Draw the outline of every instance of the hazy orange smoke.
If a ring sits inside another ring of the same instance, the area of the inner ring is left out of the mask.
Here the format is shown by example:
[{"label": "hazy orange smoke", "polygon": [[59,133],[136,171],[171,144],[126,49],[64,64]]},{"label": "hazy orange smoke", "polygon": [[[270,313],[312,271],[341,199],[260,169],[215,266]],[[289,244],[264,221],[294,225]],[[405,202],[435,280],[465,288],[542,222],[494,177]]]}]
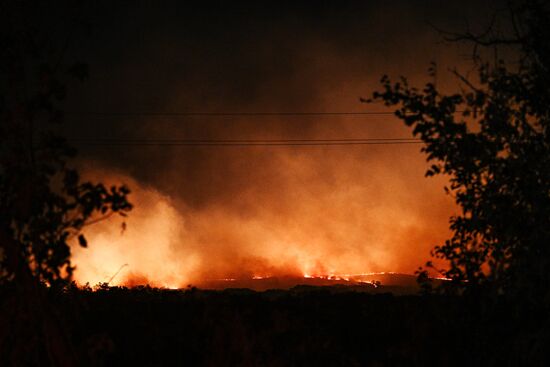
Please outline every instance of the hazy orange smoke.
[{"label": "hazy orange smoke", "polygon": [[[450,201],[442,193],[443,182],[423,178],[424,163],[417,147],[363,147],[343,152],[329,147],[306,151],[299,149],[247,148],[250,156],[261,155],[261,149],[269,149],[268,170],[278,169],[277,174],[262,181],[250,173],[249,182],[243,177],[243,188],[236,191],[236,196],[198,207],[192,207],[137,182],[127,175],[99,170],[94,171],[91,177],[108,182],[124,182],[132,188],[131,200],[136,206],[127,219],[127,229],[122,234],[120,225],[122,218],[109,220],[86,228],[89,249],[73,248],[77,270],[75,274],[77,282],[94,284],[108,281],[120,269],[111,283],[129,285],[149,283],[156,286],[181,287],[210,280],[275,276],[342,274],[388,271],[411,273],[428,258],[430,248],[443,240],[447,234],[447,223],[451,208]],[[222,151],[217,154],[242,154],[242,152]],[[369,154],[377,159],[368,159]]]},{"label": "hazy orange smoke", "polygon": [[[215,279],[246,278],[257,276],[344,274],[386,271],[412,273],[429,258],[429,250],[448,236],[448,219],[453,210],[452,199],[444,195],[442,178],[425,179],[427,165],[418,145],[371,145],[338,147],[86,147],[84,158],[98,163],[87,173],[91,179],[126,182],[133,191],[131,197],[136,208],[129,214],[127,231],[122,234],[115,220],[88,227],[89,249],[75,249],[76,279],[81,283],[107,281],[125,264],[112,284],[150,283],[161,286],[179,287]],[[351,111],[380,110],[383,106],[360,104],[358,96],[368,97],[383,73],[413,75],[412,85],[426,80],[424,72],[437,49],[423,34],[416,35],[415,42],[378,54],[360,45],[350,50],[312,35],[287,43],[294,35],[276,32],[265,39],[285,40],[285,49],[274,49],[271,41],[250,44],[251,55],[245,60],[256,72],[240,67],[244,59],[219,62],[211,58],[193,64],[193,73],[185,74],[179,82],[161,83],[148,92],[163,94],[162,111],[250,112],[261,111]],[[116,128],[115,136],[139,139],[288,139],[409,138],[412,132],[392,116],[268,117],[187,117],[180,119],[169,117],[131,116],[123,120],[93,120],[105,127],[92,126],[87,136],[99,136]],[[152,43],[158,53],[163,53],[162,43]],[[413,65],[410,60],[419,56],[424,58]],[[133,109],[148,110],[136,102]],[[438,86],[445,81],[442,73],[438,78]],[[182,53],[181,60],[195,56]],[[381,32],[388,25],[380,23]]]}]

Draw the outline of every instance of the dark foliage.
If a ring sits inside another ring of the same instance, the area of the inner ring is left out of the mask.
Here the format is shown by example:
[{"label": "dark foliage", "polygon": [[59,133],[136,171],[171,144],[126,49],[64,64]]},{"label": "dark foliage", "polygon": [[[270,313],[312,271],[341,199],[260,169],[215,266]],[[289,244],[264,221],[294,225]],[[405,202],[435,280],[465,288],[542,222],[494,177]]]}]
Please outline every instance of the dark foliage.
[{"label": "dark foliage", "polygon": [[62,289],[72,278],[69,243],[73,237],[81,246],[87,247],[87,242],[82,231],[85,226],[114,214],[125,215],[132,208],[127,198],[129,191],[125,186],[107,188],[103,184],[82,181],[76,171],[67,165],[76,152],[55,132],[64,120],[61,105],[66,95],[65,81],[69,78],[85,79],[88,70],[80,63],[67,63],[65,59],[66,47],[48,36],[49,24],[43,25],[46,11],[55,11],[48,4],[31,1],[5,1],[0,4],[0,286],[15,290],[0,296],[0,352],[4,359],[3,365],[50,365],[67,366],[76,365],[70,345],[63,327],[62,317],[45,299],[45,288]]},{"label": "dark foliage", "polygon": [[[471,291],[486,288],[498,293],[514,294],[540,302],[547,302],[550,288],[550,124],[550,20],[547,6],[537,1],[528,1],[516,8],[511,8],[511,36],[506,36],[489,30],[483,35],[443,33],[449,40],[473,42],[474,48],[474,62],[478,72],[478,80],[472,81],[454,71],[466,88],[458,94],[442,94],[434,83],[428,83],[422,90],[409,86],[405,77],[393,84],[387,76],[382,77],[383,90],[374,94],[373,99],[382,101],[388,106],[397,106],[396,114],[426,144],[422,149],[432,164],[425,175],[445,174],[450,177],[450,185],[446,189],[455,199],[462,213],[451,218],[452,238],[434,249],[433,255],[448,262],[449,268],[440,270],[445,277],[452,279],[453,289],[467,288]],[[517,58],[515,65],[499,59],[485,63],[478,52],[479,48],[512,46]],[[433,66],[430,70],[432,76],[435,71]]]},{"label": "dark foliage", "polygon": [[66,63],[63,57],[64,50],[43,34],[34,20],[41,18],[33,2],[13,1],[5,4],[0,22],[0,229],[0,282],[16,280],[28,272],[36,279],[51,285],[71,279],[72,271],[68,241],[76,236],[80,245],[86,247],[87,243],[81,231],[86,224],[114,213],[124,214],[132,208],[127,199],[129,191],[125,186],[108,188],[101,184],[81,181],[77,172],[67,166],[67,160],[74,156],[75,152],[64,139],[54,134],[54,128],[63,122],[63,114],[60,107],[67,91],[63,82],[67,75],[81,79],[87,75],[87,68],[80,63]]},{"label": "dark foliage", "polygon": [[546,346],[550,339],[549,319],[539,314],[522,315],[514,303],[502,301],[482,302],[473,298],[450,296],[399,296],[337,291],[320,287],[282,291],[276,290],[259,293],[247,290],[204,291],[192,289],[186,291],[166,290],[142,287],[132,289],[101,287],[96,291],[73,288],[61,294],[51,294],[51,302],[66,315],[65,320],[81,366],[182,366],[444,366],[545,366],[550,360]]}]

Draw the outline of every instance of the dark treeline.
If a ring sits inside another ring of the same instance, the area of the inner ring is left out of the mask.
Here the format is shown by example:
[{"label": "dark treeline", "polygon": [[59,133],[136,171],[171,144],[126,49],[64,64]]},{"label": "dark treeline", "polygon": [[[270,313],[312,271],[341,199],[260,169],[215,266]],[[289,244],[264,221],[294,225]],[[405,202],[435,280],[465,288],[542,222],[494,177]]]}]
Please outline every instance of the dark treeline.
[{"label": "dark treeline", "polygon": [[[50,293],[50,299],[58,313],[64,315],[64,324],[74,347],[79,365],[86,366],[223,366],[435,366],[548,366],[550,333],[548,318],[512,303],[496,302],[470,297],[444,296],[401,296],[336,291],[328,287],[297,287],[288,291],[276,290],[261,292],[239,289],[221,291],[187,290],[170,290],[141,287],[131,289],[120,287],[104,287],[96,290],[72,288],[60,294]],[[48,365],[47,357],[20,351],[18,365]],[[16,336],[31,339],[40,337],[34,329],[19,329]],[[11,354],[1,354],[0,365],[11,365],[6,359]]]}]

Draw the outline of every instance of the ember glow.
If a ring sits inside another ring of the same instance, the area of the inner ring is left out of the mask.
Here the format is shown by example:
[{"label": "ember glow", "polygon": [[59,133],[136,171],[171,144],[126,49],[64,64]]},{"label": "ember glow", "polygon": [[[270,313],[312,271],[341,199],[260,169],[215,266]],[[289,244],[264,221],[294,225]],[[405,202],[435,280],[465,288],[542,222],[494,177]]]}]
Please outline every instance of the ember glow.
[{"label": "ember glow", "polygon": [[[288,173],[287,190],[277,192],[278,197],[267,196],[249,211],[254,214],[244,215],[227,206],[193,208],[175,200],[151,187],[146,187],[127,175],[97,170],[90,175],[109,183],[125,183],[132,188],[131,200],[136,206],[127,218],[110,218],[85,229],[90,247],[85,249],[73,245],[74,261],[77,267],[75,278],[79,284],[106,282],[110,284],[131,286],[142,284],[171,288],[180,288],[192,285],[208,288],[243,286],[254,288],[289,286],[311,279],[324,284],[340,282],[354,284],[371,282],[388,271],[411,274],[427,257],[428,249],[446,236],[447,217],[437,217],[447,203],[443,200],[422,205],[422,201],[411,196],[412,205],[407,205],[407,200],[395,200],[404,194],[392,195],[398,183],[391,181],[391,176],[385,175],[381,185],[360,185],[355,182],[327,187],[294,185],[294,181],[309,182],[313,161],[302,160],[300,167]],[[387,195],[387,200],[381,200],[375,193],[379,190]],[[438,205],[433,215],[425,215],[433,205]],[[286,208],[295,196],[302,198]],[[127,223],[126,230],[121,230],[122,219]],[[282,278],[287,280],[272,283],[274,278]],[[251,202],[243,192],[242,200]],[[347,162],[342,162],[341,169],[352,169],[344,166]],[[440,225],[435,232],[434,223]]]}]

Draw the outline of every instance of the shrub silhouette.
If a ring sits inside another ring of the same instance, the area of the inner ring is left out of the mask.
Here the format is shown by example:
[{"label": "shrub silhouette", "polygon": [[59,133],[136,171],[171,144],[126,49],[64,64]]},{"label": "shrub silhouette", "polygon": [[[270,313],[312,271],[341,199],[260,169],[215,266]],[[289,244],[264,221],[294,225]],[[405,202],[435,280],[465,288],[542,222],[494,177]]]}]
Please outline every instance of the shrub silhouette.
[{"label": "shrub silhouette", "polygon": [[11,297],[1,299],[1,323],[8,326],[0,334],[3,362],[15,365],[74,365],[72,354],[56,313],[52,310],[45,297],[45,284],[52,289],[62,289],[72,278],[73,267],[70,261],[70,241],[75,238],[81,246],[88,246],[82,230],[87,225],[116,213],[124,216],[132,207],[128,200],[129,189],[124,186],[107,188],[102,183],[82,182],[76,170],[69,167],[68,160],[76,154],[66,141],[54,132],[63,119],[61,104],[66,94],[64,81],[69,77],[84,79],[87,75],[87,67],[81,63],[65,63],[64,48],[58,46],[39,27],[46,11],[43,6],[31,1],[7,1],[2,7],[0,18],[0,262],[0,287],[14,290]]},{"label": "shrub silhouette", "polygon": [[[464,86],[461,92],[453,94],[442,94],[434,83],[428,83],[422,90],[409,86],[405,77],[394,83],[386,75],[381,79],[382,90],[374,93],[372,100],[384,102],[386,106],[397,107],[395,113],[425,144],[422,150],[432,164],[425,176],[441,174],[449,176],[449,186],[444,189],[454,197],[462,213],[452,217],[449,223],[454,235],[444,243],[434,248],[432,255],[448,262],[448,268],[439,271],[452,281],[453,289],[490,289],[498,293],[519,294],[540,299],[549,293],[550,274],[547,270],[550,264],[550,94],[550,19],[547,6],[537,1],[527,1],[512,9],[510,22],[512,31],[508,37],[490,29],[482,35],[442,32],[447,40],[471,42],[474,48],[473,58],[479,79],[474,81],[453,70]],[[508,63],[502,59],[489,62],[482,57],[483,48],[511,47],[517,58],[517,63]],[[435,76],[435,65],[431,66],[430,75]]]}]

